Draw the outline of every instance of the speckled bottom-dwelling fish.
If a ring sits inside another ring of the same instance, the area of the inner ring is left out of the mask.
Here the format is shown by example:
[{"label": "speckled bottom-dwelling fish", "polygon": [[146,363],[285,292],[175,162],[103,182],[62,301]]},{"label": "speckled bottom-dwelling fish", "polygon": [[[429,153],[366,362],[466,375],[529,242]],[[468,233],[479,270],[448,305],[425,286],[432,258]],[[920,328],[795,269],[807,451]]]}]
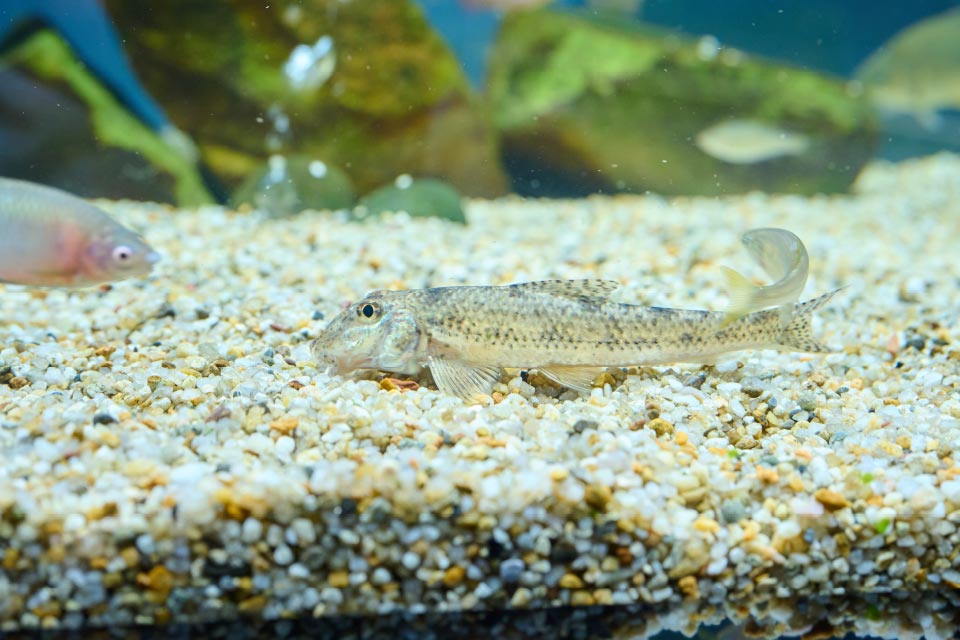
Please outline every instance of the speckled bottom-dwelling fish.
[{"label": "speckled bottom-dwelling fish", "polygon": [[23,181],[0,177],[0,282],[38,286],[86,286],[148,274],[159,257],[138,235],[122,226],[97,207],[77,197],[58,189]]},{"label": "speckled bottom-dwelling fish", "polygon": [[835,291],[795,305],[791,321],[784,327],[777,309],[757,311],[724,325],[725,313],[619,304],[608,297],[620,284],[603,280],[539,281],[505,286],[466,286],[397,291],[376,291],[346,309],[334,319],[310,348],[319,362],[342,372],[368,368],[410,375],[428,366],[440,390],[468,399],[491,392],[503,368],[533,368],[560,385],[587,392],[602,368],[677,362],[703,362],[721,354],[751,348],[780,348],[812,352],[827,351],[810,335],[810,316],[833,296]]}]

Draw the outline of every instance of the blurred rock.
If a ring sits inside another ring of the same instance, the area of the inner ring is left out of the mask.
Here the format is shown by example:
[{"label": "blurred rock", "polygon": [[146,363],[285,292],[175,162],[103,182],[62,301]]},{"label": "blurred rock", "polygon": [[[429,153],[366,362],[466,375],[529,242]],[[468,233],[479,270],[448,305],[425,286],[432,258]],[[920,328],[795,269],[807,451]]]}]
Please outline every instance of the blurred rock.
[{"label": "blurred rock", "polygon": [[359,3],[336,0],[280,0],[268,3],[251,0],[174,0],[153,5],[150,11],[125,0],[106,0],[139,76],[175,121],[198,143],[202,156],[218,176],[235,188],[273,154],[304,154],[344,168],[361,193],[405,172],[442,178],[469,195],[490,196],[502,194],[507,184],[499,163],[495,133],[452,54],[427,23],[413,0],[365,0]]},{"label": "blurred rock", "polygon": [[276,216],[292,215],[307,209],[318,210],[333,210],[349,208],[354,204],[356,197],[349,177],[341,170],[320,160],[302,156],[289,157],[274,155],[260,171],[251,175],[232,197],[232,205],[237,206],[245,203]]},{"label": "blurred rock", "polygon": [[358,217],[373,215],[379,215],[384,212],[392,212],[403,211],[415,217],[437,217],[464,224],[466,220],[461,202],[462,196],[452,186],[440,180],[429,178],[414,178],[407,174],[395,178],[394,182],[383,186],[361,198],[357,211]]},{"label": "blurred rock", "polygon": [[212,201],[195,168],[150,129],[129,113],[100,82],[89,73],[63,41],[51,31],[40,30],[0,54],[0,158],[0,174],[52,185],[86,197],[128,198],[190,205]]},{"label": "blurred rock", "polygon": [[[876,121],[864,97],[853,95],[841,81],[820,74],[760,60],[732,49],[723,49],[713,38],[692,39],[640,26],[609,23],[585,17],[546,10],[508,14],[491,56],[489,95],[502,140],[505,163],[519,194],[578,196],[596,191],[702,195],[737,193],[758,189],[769,192],[817,193],[845,191],[876,149]],[[720,131],[754,131],[769,138],[769,132],[781,130],[794,141],[780,153],[770,153],[770,144],[744,141],[759,150],[753,157],[734,151],[712,155],[696,143],[731,119],[749,120],[753,127],[723,127]]]}]

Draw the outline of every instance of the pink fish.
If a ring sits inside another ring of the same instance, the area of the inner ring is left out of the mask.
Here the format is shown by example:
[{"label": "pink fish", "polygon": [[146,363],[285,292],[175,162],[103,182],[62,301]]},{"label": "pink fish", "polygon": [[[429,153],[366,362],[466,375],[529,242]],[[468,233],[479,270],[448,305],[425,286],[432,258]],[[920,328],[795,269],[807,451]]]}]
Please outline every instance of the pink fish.
[{"label": "pink fish", "polygon": [[506,12],[515,10],[534,9],[549,4],[552,0],[461,0],[461,4],[467,8],[476,10],[483,9],[487,9]]},{"label": "pink fish", "polygon": [[97,207],[64,191],[33,183],[0,177],[0,282],[38,286],[86,286],[144,275],[150,272],[160,256],[136,234],[122,226]]}]

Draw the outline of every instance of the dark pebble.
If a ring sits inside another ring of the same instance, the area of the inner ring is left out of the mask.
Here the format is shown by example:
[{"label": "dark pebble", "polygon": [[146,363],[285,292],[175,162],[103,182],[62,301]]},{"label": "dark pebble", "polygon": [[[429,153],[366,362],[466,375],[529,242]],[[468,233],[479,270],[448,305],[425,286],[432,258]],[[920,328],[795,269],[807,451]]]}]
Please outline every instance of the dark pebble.
[{"label": "dark pebble", "polygon": [[98,413],[93,416],[93,424],[108,424],[117,423],[118,421],[114,416],[108,413]]},{"label": "dark pebble", "polygon": [[692,374],[683,381],[683,385],[698,389],[700,389],[705,381],[705,375],[701,374]]},{"label": "dark pebble", "polygon": [[579,434],[588,429],[594,430],[598,428],[598,423],[594,421],[584,420],[578,420],[573,426],[574,431]]}]

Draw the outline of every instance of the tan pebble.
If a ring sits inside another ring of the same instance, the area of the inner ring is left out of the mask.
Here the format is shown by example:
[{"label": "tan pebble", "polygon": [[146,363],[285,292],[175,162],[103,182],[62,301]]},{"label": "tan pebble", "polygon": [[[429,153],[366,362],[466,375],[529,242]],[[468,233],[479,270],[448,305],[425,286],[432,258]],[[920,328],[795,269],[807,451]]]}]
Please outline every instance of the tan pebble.
[{"label": "tan pebble", "polygon": [[60,603],[55,600],[51,600],[31,609],[31,613],[40,618],[51,618],[55,621],[57,617],[59,617],[61,613],[61,608]]},{"label": "tan pebble", "polygon": [[886,440],[882,440],[878,445],[881,449],[889,455],[898,458],[903,456],[903,449],[898,445],[893,443]]},{"label": "tan pebble", "polygon": [[673,424],[666,420],[658,417],[648,422],[646,426],[654,431],[658,437],[660,437],[674,433],[674,428]]},{"label": "tan pebble", "polygon": [[164,607],[158,607],[154,614],[154,620],[157,625],[163,626],[169,624],[172,616],[170,610]]},{"label": "tan pebble", "polygon": [[612,497],[612,492],[608,486],[599,484],[593,484],[586,487],[584,499],[587,504],[598,511],[605,511],[608,504]]},{"label": "tan pebble", "polygon": [[102,556],[98,556],[90,559],[89,564],[91,568],[97,570],[101,570],[105,569],[109,562],[108,558]]},{"label": "tan pebble", "polygon": [[743,524],[743,540],[748,542],[754,540],[758,534],[760,529],[759,525],[753,521],[748,521]]},{"label": "tan pebble", "polygon": [[560,482],[567,479],[569,475],[568,469],[562,468],[555,468],[550,470],[549,474],[552,481],[556,482]]},{"label": "tan pebble", "polygon": [[136,567],[139,561],[139,552],[134,546],[128,546],[121,550],[120,555],[127,567],[131,568]]},{"label": "tan pebble", "polygon": [[528,588],[524,587],[520,587],[514,592],[510,603],[512,607],[519,608],[527,606],[530,602],[532,598],[532,594]]},{"label": "tan pebble", "polygon": [[593,592],[593,597],[596,604],[601,605],[613,605],[612,591],[610,589],[602,588],[603,589],[598,589]]},{"label": "tan pebble", "polygon": [[299,418],[295,416],[285,415],[273,421],[268,425],[270,429],[284,435],[289,435],[299,426]]},{"label": "tan pebble", "polygon": [[109,345],[104,345],[99,347],[94,351],[94,355],[103,357],[107,358],[111,355],[116,351],[116,347]]},{"label": "tan pebble", "polygon": [[705,516],[700,516],[694,521],[693,525],[696,530],[707,533],[716,533],[720,531],[720,525],[714,520]]},{"label": "tan pebble", "polygon": [[447,587],[452,588],[458,586],[463,580],[465,575],[465,571],[463,567],[455,565],[448,568],[444,573],[443,582]]},{"label": "tan pebble", "polygon": [[805,486],[802,479],[797,475],[792,475],[788,481],[787,486],[793,491],[798,493],[804,490]]},{"label": "tan pebble", "polygon": [[685,445],[689,441],[689,437],[686,432],[679,431],[675,433],[675,442],[681,446]]},{"label": "tan pebble", "polygon": [[137,577],[137,583],[145,587],[150,591],[165,599],[173,588],[173,575],[162,565],[156,565],[147,573],[140,573]]},{"label": "tan pebble", "polygon": [[102,582],[104,587],[108,589],[114,589],[120,587],[123,583],[123,575],[119,572],[112,572],[103,574]]},{"label": "tan pebble", "polygon": [[571,573],[567,573],[562,576],[559,581],[559,587],[566,589],[582,589],[584,585],[580,577]]},{"label": "tan pebble", "polygon": [[896,444],[901,447],[905,450],[909,450],[911,447],[912,441],[909,435],[904,434],[897,437]]},{"label": "tan pebble", "polygon": [[43,523],[42,527],[43,533],[49,536],[52,535],[59,534],[63,532],[63,524],[62,520],[56,519]]},{"label": "tan pebble", "polygon": [[50,562],[59,564],[66,558],[66,548],[61,544],[54,544],[49,549],[47,553],[47,558]]},{"label": "tan pebble", "polygon": [[583,590],[573,591],[571,595],[570,604],[573,606],[591,606],[596,603],[593,595],[588,591]]},{"label": "tan pebble", "polygon": [[618,559],[612,556],[606,556],[602,561],[600,567],[601,571],[606,572],[612,572],[617,570],[620,566]]},{"label": "tan pebble", "polygon": [[746,450],[756,448],[760,445],[752,435],[746,434],[741,437],[736,441],[735,446],[742,450]]},{"label": "tan pebble", "polygon": [[757,479],[766,484],[776,484],[779,480],[779,475],[776,470],[765,466],[759,466],[756,470]]},{"label": "tan pebble", "polygon": [[824,506],[828,511],[833,511],[847,507],[850,505],[849,501],[841,494],[825,488],[822,488],[815,491],[814,498]]},{"label": "tan pebble", "polygon": [[12,389],[17,390],[29,385],[29,381],[25,377],[19,376],[14,376],[8,380],[6,384]]},{"label": "tan pebble", "polygon": [[678,586],[682,593],[689,599],[695,600],[699,598],[699,589],[697,580],[694,576],[688,575],[679,579]]},{"label": "tan pebble", "polygon": [[616,381],[614,377],[608,372],[602,372],[593,382],[593,386],[601,388],[609,384],[611,388],[616,386]]},{"label": "tan pebble", "polygon": [[266,595],[255,595],[241,601],[238,605],[238,612],[245,615],[256,614],[260,612],[266,605],[268,601]]},{"label": "tan pebble", "polygon": [[328,577],[328,582],[331,587],[341,589],[346,588],[349,584],[349,574],[345,571],[332,571]]}]

